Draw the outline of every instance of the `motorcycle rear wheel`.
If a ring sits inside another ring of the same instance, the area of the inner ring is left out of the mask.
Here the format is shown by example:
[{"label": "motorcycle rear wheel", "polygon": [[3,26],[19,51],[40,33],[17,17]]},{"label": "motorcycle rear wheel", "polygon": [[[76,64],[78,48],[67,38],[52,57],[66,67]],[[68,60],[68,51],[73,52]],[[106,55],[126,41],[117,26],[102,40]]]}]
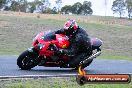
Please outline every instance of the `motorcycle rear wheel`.
[{"label": "motorcycle rear wheel", "polygon": [[37,61],[34,60],[38,58],[38,55],[37,55],[32,52],[30,52],[27,50],[25,51],[18,57],[17,62],[18,67],[22,69],[20,70],[29,70],[37,65],[38,65]]},{"label": "motorcycle rear wheel", "polygon": [[82,67],[84,68],[88,66],[92,63],[93,59],[91,60],[89,60],[87,64]]},{"label": "motorcycle rear wheel", "polygon": [[[81,67],[83,68],[83,69],[88,66],[92,63],[93,59],[91,60],[89,60],[87,64]],[[73,68],[73,70],[78,70],[79,66],[76,66],[78,67]]]}]

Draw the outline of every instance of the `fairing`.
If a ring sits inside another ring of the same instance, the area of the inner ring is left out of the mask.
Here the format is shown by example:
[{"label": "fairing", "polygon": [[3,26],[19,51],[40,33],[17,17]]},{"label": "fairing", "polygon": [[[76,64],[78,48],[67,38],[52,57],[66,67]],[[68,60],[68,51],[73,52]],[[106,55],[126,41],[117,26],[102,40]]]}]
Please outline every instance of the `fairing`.
[{"label": "fairing", "polygon": [[102,45],[102,41],[100,39],[96,38],[91,38],[91,45],[95,47],[100,47]]},{"label": "fairing", "polygon": [[70,44],[69,39],[66,35],[60,34],[55,34],[51,32],[46,33],[48,32],[43,32],[39,34],[38,35],[37,39],[33,42],[33,46],[34,48],[38,48],[38,44],[39,45],[43,44],[45,46],[43,48],[39,50],[40,55],[43,56],[49,56],[54,55],[54,52],[50,50],[48,50],[48,48],[50,45],[51,44],[55,44],[57,47],[62,48],[68,48]]}]

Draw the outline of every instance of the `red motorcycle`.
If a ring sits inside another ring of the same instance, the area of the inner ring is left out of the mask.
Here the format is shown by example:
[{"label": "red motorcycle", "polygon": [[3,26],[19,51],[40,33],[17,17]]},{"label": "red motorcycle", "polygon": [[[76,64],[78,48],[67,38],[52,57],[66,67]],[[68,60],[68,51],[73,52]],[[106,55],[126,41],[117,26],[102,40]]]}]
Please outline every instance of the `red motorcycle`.
[{"label": "red motorcycle", "polygon": [[[68,48],[70,45],[69,39],[68,36],[67,36],[63,34],[56,34],[53,32],[45,31],[47,32],[43,32],[38,34],[37,35],[33,40],[33,47],[29,48],[21,54],[20,55],[17,60],[17,65],[23,70],[28,70],[38,65],[39,66],[55,67],[59,67],[63,68],[64,65],[70,60],[70,56],[64,55],[66,54],[57,53],[59,47],[60,48]],[[85,64],[85,67],[90,65],[90,64],[93,60],[95,58],[101,54],[101,51],[100,46],[102,45],[102,41],[100,39],[96,38],[91,38],[92,49],[93,54],[86,59],[82,61],[81,61],[79,65],[81,65]],[[76,68],[80,67],[78,66],[74,67]],[[72,68],[70,67],[64,67],[67,68]]]}]

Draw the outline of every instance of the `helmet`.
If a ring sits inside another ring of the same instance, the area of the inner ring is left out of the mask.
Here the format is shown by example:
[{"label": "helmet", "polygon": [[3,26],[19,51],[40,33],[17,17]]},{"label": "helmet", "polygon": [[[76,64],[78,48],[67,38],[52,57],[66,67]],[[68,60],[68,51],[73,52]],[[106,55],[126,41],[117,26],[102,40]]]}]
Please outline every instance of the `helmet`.
[{"label": "helmet", "polygon": [[75,20],[68,20],[64,25],[64,30],[67,36],[68,35],[74,35],[72,34],[76,33],[77,29],[77,24]]}]

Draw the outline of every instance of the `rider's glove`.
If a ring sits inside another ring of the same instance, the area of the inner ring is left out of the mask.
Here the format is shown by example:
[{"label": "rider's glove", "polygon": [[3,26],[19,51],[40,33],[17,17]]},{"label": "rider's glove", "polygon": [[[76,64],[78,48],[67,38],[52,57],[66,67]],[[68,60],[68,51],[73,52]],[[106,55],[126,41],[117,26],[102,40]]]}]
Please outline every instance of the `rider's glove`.
[{"label": "rider's glove", "polygon": [[63,53],[63,49],[58,49],[58,52],[56,53],[61,54]]}]

